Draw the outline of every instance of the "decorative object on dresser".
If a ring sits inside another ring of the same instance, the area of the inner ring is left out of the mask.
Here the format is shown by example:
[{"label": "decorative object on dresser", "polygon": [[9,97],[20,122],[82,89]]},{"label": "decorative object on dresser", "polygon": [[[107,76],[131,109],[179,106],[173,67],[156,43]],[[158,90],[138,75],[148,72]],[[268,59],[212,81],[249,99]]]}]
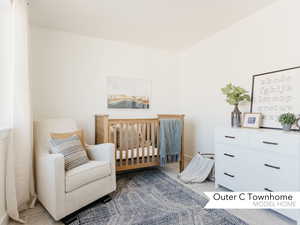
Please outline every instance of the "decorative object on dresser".
[{"label": "decorative object on dresser", "polygon": [[243,114],[243,118],[242,127],[245,128],[259,128],[261,124],[262,118],[262,114],[260,113],[245,113]]},{"label": "decorative object on dresser", "polygon": [[286,131],[290,131],[293,124],[297,121],[296,116],[292,113],[285,113],[280,115],[278,120],[281,124],[282,125],[282,129]]},{"label": "decorative object on dresser", "polygon": [[298,115],[298,116],[295,123],[297,128],[298,128],[299,131],[300,129],[300,115]]},{"label": "decorative object on dresser", "polygon": [[[264,129],[245,129],[217,128],[215,131],[215,149],[216,159],[215,163],[216,171],[216,186],[220,185],[234,191],[242,191],[261,192],[265,191],[288,192],[290,191],[295,192],[300,192],[300,134],[296,132],[286,132]],[[295,220],[300,224],[300,210],[296,209],[282,210],[276,209],[276,211]]]},{"label": "decorative object on dresser", "polygon": [[148,118],[140,119],[142,118],[120,119],[110,118],[109,115],[95,115],[95,144],[107,143],[114,143],[116,147],[115,156],[117,172],[126,170],[149,167],[156,166],[160,166],[160,124],[160,120],[165,119],[174,119],[182,121],[181,141],[180,146],[181,147],[179,163],[181,172],[184,168],[184,115],[178,114],[160,114],[155,118]]},{"label": "decorative object on dresser", "polygon": [[[297,115],[300,113],[300,95],[298,94],[299,90],[298,84],[300,83],[300,66],[291,68],[264,73],[253,76],[252,83],[251,112],[261,112],[264,117],[262,124],[262,128],[282,129],[281,123],[278,120],[280,114],[287,112],[291,112]],[[296,129],[296,126],[291,128]]]},{"label": "decorative object on dresser", "polygon": [[238,107],[239,103],[246,101],[250,101],[250,96],[248,95],[246,90],[238,86],[235,86],[230,83],[225,87],[221,89],[222,93],[225,95],[226,95],[226,100],[230,105],[234,105],[234,110],[231,114],[231,126],[234,127],[241,127],[241,113]]}]

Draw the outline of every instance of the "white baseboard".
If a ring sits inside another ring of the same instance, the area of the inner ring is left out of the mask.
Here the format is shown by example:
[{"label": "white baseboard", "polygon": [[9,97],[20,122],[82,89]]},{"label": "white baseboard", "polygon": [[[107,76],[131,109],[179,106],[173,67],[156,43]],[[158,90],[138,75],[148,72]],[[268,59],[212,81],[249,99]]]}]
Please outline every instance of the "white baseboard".
[{"label": "white baseboard", "polygon": [[4,216],[3,215],[1,219],[0,217],[0,225],[8,225],[9,219],[8,215],[6,213]]}]

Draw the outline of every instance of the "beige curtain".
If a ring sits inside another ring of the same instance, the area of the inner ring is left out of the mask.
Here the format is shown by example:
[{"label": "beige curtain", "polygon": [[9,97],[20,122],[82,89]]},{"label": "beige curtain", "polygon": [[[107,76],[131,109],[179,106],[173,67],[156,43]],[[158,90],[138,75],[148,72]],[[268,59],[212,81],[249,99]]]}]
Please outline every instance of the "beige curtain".
[{"label": "beige curtain", "polygon": [[13,14],[12,31],[14,40],[13,43],[13,83],[14,95],[13,118],[13,126],[10,144],[10,148],[7,155],[7,164],[6,189],[7,211],[8,215],[13,219],[19,222],[24,223],[24,221],[19,218],[19,211],[26,209],[33,206],[35,201],[35,197],[33,181],[33,167],[32,134],[32,116],[30,98],[30,94],[28,61],[28,26],[27,5],[25,0],[13,0],[12,5]]}]

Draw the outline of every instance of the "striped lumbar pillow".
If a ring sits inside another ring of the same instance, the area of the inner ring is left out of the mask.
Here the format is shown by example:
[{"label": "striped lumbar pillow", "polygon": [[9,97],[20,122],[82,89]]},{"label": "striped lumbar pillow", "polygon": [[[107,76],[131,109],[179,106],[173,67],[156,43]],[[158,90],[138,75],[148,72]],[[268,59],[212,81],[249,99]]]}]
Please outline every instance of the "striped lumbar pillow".
[{"label": "striped lumbar pillow", "polygon": [[70,137],[62,139],[56,139],[52,138],[49,140],[51,148],[51,152],[54,153],[59,153],[64,155],[65,163],[65,170],[67,171],[79,166],[88,162],[89,160],[81,142],[79,137],[76,135]]}]

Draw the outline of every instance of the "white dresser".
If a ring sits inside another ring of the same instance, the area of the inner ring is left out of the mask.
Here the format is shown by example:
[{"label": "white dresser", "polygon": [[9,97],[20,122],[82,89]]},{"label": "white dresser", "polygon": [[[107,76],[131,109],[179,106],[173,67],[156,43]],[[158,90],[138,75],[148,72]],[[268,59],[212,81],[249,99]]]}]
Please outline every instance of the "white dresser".
[{"label": "white dresser", "polygon": [[[216,174],[216,186],[220,185],[234,191],[300,191],[300,133],[296,132],[286,132],[278,130],[261,129],[229,128],[216,128],[215,133]],[[300,210],[275,210],[295,220],[300,224]]]}]

